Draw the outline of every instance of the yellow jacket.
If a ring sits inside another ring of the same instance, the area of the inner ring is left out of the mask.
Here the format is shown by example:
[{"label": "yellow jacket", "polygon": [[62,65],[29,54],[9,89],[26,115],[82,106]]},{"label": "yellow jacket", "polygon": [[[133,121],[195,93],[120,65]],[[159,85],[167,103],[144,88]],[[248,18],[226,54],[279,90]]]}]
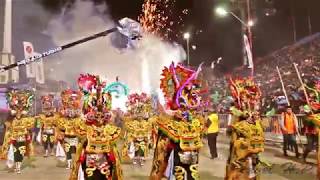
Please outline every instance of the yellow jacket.
[{"label": "yellow jacket", "polygon": [[213,113],[208,116],[209,126],[207,130],[208,135],[210,133],[215,133],[219,131],[219,121],[218,114],[214,113]]}]

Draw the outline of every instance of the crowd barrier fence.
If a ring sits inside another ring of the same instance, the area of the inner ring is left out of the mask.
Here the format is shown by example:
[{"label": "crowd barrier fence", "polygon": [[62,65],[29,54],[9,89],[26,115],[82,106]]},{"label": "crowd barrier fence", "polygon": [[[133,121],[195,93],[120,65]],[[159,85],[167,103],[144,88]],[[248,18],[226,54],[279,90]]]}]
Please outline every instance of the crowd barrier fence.
[{"label": "crowd barrier fence", "polygon": [[[279,114],[272,116],[267,116],[269,117],[264,116],[262,117],[262,121],[264,125],[265,129],[265,132],[277,134],[282,134],[280,126],[281,114]],[[232,119],[232,115],[230,114],[218,114],[219,118],[219,127],[222,128],[227,128],[230,123]],[[304,115],[302,114],[296,114],[298,121],[298,123],[299,133],[302,134],[303,123],[303,119]]]}]

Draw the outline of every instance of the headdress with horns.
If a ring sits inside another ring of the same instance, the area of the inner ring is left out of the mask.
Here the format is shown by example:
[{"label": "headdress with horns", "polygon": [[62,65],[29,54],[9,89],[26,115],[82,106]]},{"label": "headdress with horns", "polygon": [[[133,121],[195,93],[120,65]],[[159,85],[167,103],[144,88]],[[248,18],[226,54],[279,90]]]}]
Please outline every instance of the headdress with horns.
[{"label": "headdress with horns", "polygon": [[83,93],[84,98],[83,99],[83,107],[82,109],[84,114],[86,118],[86,122],[89,124],[101,123],[105,123],[109,121],[111,117],[111,107],[112,97],[109,91],[106,90],[106,84],[105,82],[101,82],[99,76],[95,76],[90,74],[86,74],[86,75],[81,74],[79,78],[78,79],[78,84],[79,88]]},{"label": "headdress with horns", "polygon": [[230,86],[231,94],[235,102],[236,106],[240,111],[245,112],[252,112],[256,111],[256,105],[258,104],[261,97],[261,92],[259,88],[252,78],[240,78],[234,79],[230,78]]},{"label": "headdress with horns", "polygon": [[180,109],[178,108],[194,109],[198,108],[201,104],[200,89],[200,82],[201,81],[197,80],[202,64],[199,66],[197,71],[190,69],[185,67],[180,64],[176,65],[173,62],[169,67],[165,67],[162,72],[161,84],[160,87],[162,90],[167,101],[167,103],[170,109],[175,110]]}]

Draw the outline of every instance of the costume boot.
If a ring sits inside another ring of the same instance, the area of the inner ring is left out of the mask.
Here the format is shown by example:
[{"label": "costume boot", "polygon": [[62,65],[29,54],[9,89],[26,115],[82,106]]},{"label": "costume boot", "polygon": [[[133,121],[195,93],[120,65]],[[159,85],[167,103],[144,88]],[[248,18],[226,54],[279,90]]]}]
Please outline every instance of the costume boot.
[{"label": "costume boot", "polygon": [[17,174],[20,174],[21,172],[21,162],[17,162],[15,163],[16,169],[15,170]]},{"label": "costume boot", "polygon": [[48,157],[48,153],[49,155],[48,150],[47,148],[45,151],[45,153],[44,157]]},{"label": "costume boot", "polygon": [[50,156],[54,156],[55,154],[54,153],[54,149],[52,147],[51,151]]},{"label": "costume boot", "polygon": [[71,169],[71,165],[72,161],[71,159],[69,160],[67,160],[67,165],[66,169]]}]

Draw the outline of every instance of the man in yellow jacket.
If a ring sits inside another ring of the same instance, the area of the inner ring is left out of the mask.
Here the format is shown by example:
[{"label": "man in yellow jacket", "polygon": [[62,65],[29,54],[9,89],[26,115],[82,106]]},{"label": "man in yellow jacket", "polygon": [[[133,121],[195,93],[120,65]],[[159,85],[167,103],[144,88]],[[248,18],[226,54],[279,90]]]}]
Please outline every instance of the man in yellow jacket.
[{"label": "man in yellow jacket", "polygon": [[208,144],[211,156],[211,159],[217,158],[218,157],[217,152],[217,145],[216,147],[218,133],[219,131],[219,121],[218,114],[214,113],[211,113],[208,117],[206,125],[207,129],[207,134]]}]

